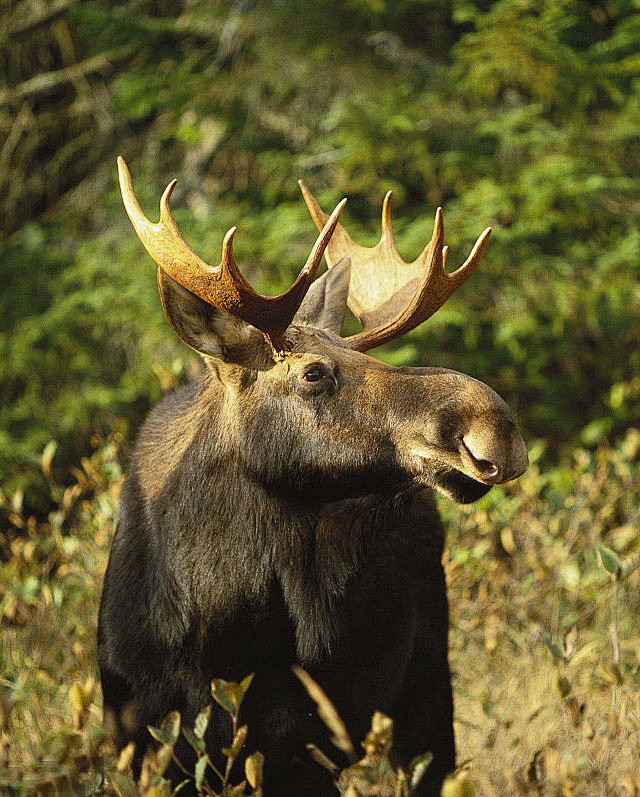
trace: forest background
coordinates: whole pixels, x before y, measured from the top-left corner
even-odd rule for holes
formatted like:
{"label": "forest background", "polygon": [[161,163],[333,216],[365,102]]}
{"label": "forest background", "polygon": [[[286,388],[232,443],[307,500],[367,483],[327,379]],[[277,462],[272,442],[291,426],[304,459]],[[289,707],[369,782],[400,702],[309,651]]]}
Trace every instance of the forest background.
{"label": "forest background", "polygon": [[[637,0],[359,0],[189,1],[167,0],[0,0],[0,480],[1,754],[12,784],[17,772],[39,784],[80,777],[99,725],[99,695],[93,698],[95,613],[123,468],[140,420],[163,393],[193,377],[199,366],[194,356],[173,336],[160,311],[153,268],[125,216],[116,183],[115,155],[127,158],[146,215],[156,219],[158,198],[172,177],[180,178],[171,205],[188,242],[210,262],[217,262],[224,232],[237,223],[236,255],[246,276],[263,293],[285,290],[308,253],[315,232],[295,182],[302,176],[326,209],[348,195],[345,222],[355,239],[370,246],[378,240],[381,199],[392,188],[397,246],[406,260],[415,257],[430,237],[434,209],[442,204],[451,265],[461,263],[484,226],[494,230],[479,272],[427,324],[374,354],[394,364],[436,364],[461,370],[491,384],[513,407],[530,450],[532,469],[520,484],[490,495],[469,511],[442,505],[451,525],[447,566],[452,595],[453,657],[458,676],[459,736],[466,734],[481,789],[536,787],[535,755],[547,751],[547,778],[564,783],[573,776],[601,792],[630,773],[639,738],[640,636],[633,618],[639,607],[637,575],[640,422],[640,4]],[[523,726],[513,742],[514,719],[499,714],[510,660],[540,672],[540,695],[574,666],[561,641],[576,627],[582,636],[580,668],[553,706],[573,734],[543,742]],[[65,694],[80,682],[75,708],[86,720],[69,715]],[[512,683],[508,710],[528,717]],[[583,714],[574,720],[566,700],[578,694]],[[494,748],[501,740],[510,751],[498,767]],[[477,671],[463,670],[475,643]]]}

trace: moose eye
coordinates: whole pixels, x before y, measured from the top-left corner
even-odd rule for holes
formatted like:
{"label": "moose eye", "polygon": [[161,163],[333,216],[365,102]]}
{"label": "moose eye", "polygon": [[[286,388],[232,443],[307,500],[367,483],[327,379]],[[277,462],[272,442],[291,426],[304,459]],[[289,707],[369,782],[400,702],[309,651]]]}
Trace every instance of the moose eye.
{"label": "moose eye", "polygon": [[307,370],[303,375],[304,381],[310,383],[314,383],[319,381],[324,378],[324,372],[320,368],[316,367],[312,367]]}

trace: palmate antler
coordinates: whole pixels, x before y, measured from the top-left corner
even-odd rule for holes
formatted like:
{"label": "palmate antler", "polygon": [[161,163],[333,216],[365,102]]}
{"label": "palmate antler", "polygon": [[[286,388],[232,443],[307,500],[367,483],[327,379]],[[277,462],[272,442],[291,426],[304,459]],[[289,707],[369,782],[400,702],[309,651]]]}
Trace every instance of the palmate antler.
{"label": "palmate antler", "polygon": [[[349,288],[348,306],[364,327],[362,331],[346,339],[349,346],[357,351],[364,351],[387,342],[411,330],[435,313],[444,303],[474,272],[482,256],[492,229],[486,228],[478,239],[465,263],[453,273],[444,271],[448,247],[443,246],[444,234],[442,208],[437,208],[432,238],[418,258],[411,263],[405,263],[395,248],[391,222],[391,190],[383,200],[381,238],[376,246],[369,248],[356,244],[341,224],[337,225],[325,253],[330,268],[345,256],[351,258],[351,280]],[[328,218],[302,180],[298,184],[315,224],[320,230]]]}
{"label": "palmate antler", "polygon": [[288,291],[276,297],[265,296],[256,292],[244,278],[238,267],[233,254],[233,238],[237,227],[230,228],[224,238],[220,264],[215,267],[208,264],[195,253],[182,237],[169,208],[169,199],[177,181],[173,180],[166,188],[160,201],[160,220],[154,224],[146,218],[135,195],[130,174],[125,161],[119,156],[117,160],[121,193],[126,210],[138,236],[148,252],[162,270],[184,287],[209,304],[243,320],[260,330],[275,352],[281,352],[287,347],[285,334],[315,277],[318,266],[347,200],[343,199],[321,226],[321,231],[306,262],[294,283]]}

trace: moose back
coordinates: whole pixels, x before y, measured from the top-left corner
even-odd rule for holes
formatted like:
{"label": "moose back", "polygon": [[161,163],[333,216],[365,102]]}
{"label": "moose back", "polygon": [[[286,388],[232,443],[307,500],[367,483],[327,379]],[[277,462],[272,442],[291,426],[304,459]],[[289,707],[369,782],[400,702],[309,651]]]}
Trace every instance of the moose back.
{"label": "moose back", "polygon": [[[167,319],[180,338],[204,357],[204,374],[198,381],[170,395],[152,411],[141,430],[122,492],[119,520],[107,571],[99,617],[98,646],[106,722],[120,747],[134,740],[138,764],[150,740],[146,725],[157,725],[170,710],[179,710],[186,726],[210,700],[210,681],[215,677],[238,681],[251,672],[256,674],[241,709],[249,730],[244,752],[259,750],[265,754],[265,795],[336,794],[331,775],[312,761],[305,746],[311,742],[336,760],[327,732],[291,668],[298,663],[325,689],[355,740],[363,738],[376,709],[394,717],[394,761],[403,765],[428,750],[435,756],[420,786],[422,794],[438,794],[441,780],[455,765],[451,688],[447,656],[448,608],[441,558],[445,535],[434,504],[433,489],[460,503],[473,502],[497,484],[518,477],[527,467],[526,449],[506,403],[485,384],[460,373],[436,367],[394,368],[363,353],[411,329],[435,312],[476,268],[490,231],[482,234],[465,264],[452,274],[445,271],[442,213],[438,209],[432,239],[415,263],[407,264],[396,253],[391,230],[390,194],[384,199],[381,242],[371,249],[357,246],[338,222],[344,200],[328,218],[302,183],[301,188],[320,234],[292,289],[278,297],[261,297],[243,278],[233,256],[234,227],[226,234],[220,266],[208,266],[183,240],[169,210],[170,184],[162,198],[160,222],[152,225],[140,210],[126,165],[119,159],[120,182],[126,208],[138,235],[156,263],[160,295]],[[210,723],[206,741],[213,761],[229,742],[230,720],[221,711]],[[364,327],[348,339],[339,337],[347,303]],[[330,267],[320,279],[313,279],[323,253]],[[176,751],[192,767],[186,747]]]}

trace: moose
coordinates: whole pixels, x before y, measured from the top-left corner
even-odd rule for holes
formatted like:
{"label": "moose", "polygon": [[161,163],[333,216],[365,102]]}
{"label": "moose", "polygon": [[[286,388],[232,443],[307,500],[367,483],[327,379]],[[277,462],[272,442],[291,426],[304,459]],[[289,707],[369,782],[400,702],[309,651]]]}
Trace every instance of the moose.
{"label": "moose", "polygon": [[[125,161],[117,159],[123,201],[137,235],[157,265],[158,286],[164,312],[175,333],[204,359],[202,377],[165,397],[142,426],[121,493],[120,512],[106,574],[99,616],[98,645],[105,718],[119,748],[134,740],[137,766],[150,740],[147,725],[158,725],[169,711],[178,710],[187,726],[210,701],[212,677],[235,681],[256,674],[240,710],[248,729],[244,755],[260,749],[265,757],[265,795],[336,794],[332,775],[309,758],[308,745],[315,745],[343,765],[308,695],[291,670],[301,665],[331,698],[354,740],[363,739],[376,709],[395,718],[393,760],[400,766],[428,750],[434,755],[418,793],[438,794],[443,777],[455,767],[452,690],[448,662],[448,604],[442,562],[444,531],[435,506],[434,490],[463,505],[523,473],[528,465],[526,448],[507,404],[487,385],[461,373],[438,367],[392,367],[363,353],[410,330],[431,316],[476,269],[491,231],[485,229],[462,267],[447,273],[442,211],[438,208],[431,240],[414,263],[406,263],[394,249],[389,192],[383,202],[381,239],[373,249],[356,244],[339,221],[346,199],[328,217],[303,183],[299,183],[319,235],[304,267],[288,291],[276,297],[259,295],[242,276],[233,253],[234,226],[224,237],[221,262],[214,268],[201,259],[182,238],[168,205],[175,179],[160,198],[160,222],[151,223],[140,208]],[[229,717],[216,707],[205,738],[210,757],[217,761],[232,732]],[[340,337],[347,305],[362,325],[361,332]],[[324,253],[329,269],[316,280],[315,276]],[[188,768],[190,747],[175,753]]]}

